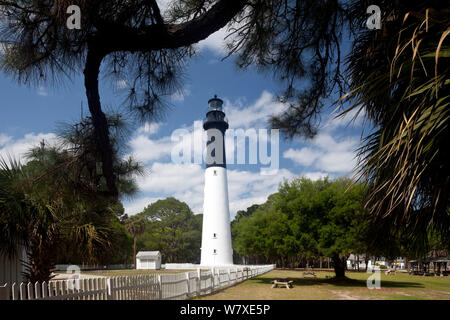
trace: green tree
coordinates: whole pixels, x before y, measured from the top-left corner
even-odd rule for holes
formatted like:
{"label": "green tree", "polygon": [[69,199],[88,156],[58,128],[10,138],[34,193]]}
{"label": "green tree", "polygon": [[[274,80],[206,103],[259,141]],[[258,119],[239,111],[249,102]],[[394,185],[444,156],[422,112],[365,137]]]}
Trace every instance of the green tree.
{"label": "green tree", "polygon": [[161,251],[164,262],[172,263],[177,262],[198,262],[200,256],[202,215],[194,215],[187,204],[172,197],[163,200],[159,200],[147,206],[140,214],[147,219],[147,230],[138,240],[138,245],[139,249],[156,250]]}
{"label": "green tree", "polygon": [[[5,230],[15,224],[11,231],[3,236],[0,245],[3,251],[13,253],[19,243],[26,248],[28,259],[26,277],[31,281],[45,281],[49,279],[58,254],[65,251],[68,257],[74,257],[84,262],[104,262],[111,259],[111,252],[114,248],[113,242],[117,235],[112,227],[117,218],[117,200],[108,193],[105,179],[98,173],[95,152],[92,141],[93,128],[89,119],[84,120],[60,135],[61,143],[54,146],[47,146],[44,142],[29,151],[27,164],[23,165],[13,162],[9,164],[2,162],[1,174],[0,215],[1,229]],[[141,167],[131,159],[124,161],[116,155],[120,152],[116,149],[114,169],[117,174],[119,190],[124,195],[133,195],[136,189],[133,176],[141,171]],[[111,124],[111,132],[117,130],[118,123],[114,120]]]}
{"label": "green tree", "polygon": [[125,222],[125,227],[128,233],[132,235],[133,239],[133,256],[134,266],[136,270],[136,240],[138,236],[143,234],[145,232],[146,226],[145,220],[142,216],[136,215],[128,218]]}
{"label": "green tree", "polygon": [[234,228],[233,244],[236,251],[242,255],[263,256],[268,262],[280,261],[282,267],[289,265],[299,257],[307,260],[316,259],[322,256],[331,257],[334,265],[335,273],[338,278],[345,277],[346,260],[351,253],[358,253],[364,246],[364,239],[360,237],[360,233],[364,226],[366,212],[363,207],[363,199],[365,192],[365,185],[359,184],[351,185],[353,181],[346,179],[340,179],[333,181],[326,179],[314,181],[304,178],[300,178],[281,184],[278,192],[270,197],[268,202],[260,206],[252,215],[241,218]]}

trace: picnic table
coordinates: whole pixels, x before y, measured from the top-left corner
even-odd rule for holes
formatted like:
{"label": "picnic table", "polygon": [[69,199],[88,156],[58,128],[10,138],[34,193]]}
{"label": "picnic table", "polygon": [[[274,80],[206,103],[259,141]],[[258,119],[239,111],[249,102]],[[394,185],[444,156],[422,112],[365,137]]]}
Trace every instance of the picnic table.
{"label": "picnic table", "polygon": [[270,282],[274,285],[272,285],[272,288],[277,288],[278,286],[279,285],[284,286],[288,289],[292,288],[292,285],[293,281],[288,279],[289,278],[281,277],[281,278],[277,278],[274,280]]}
{"label": "picnic table", "polygon": [[303,277],[307,276],[308,275],[312,275],[310,276],[316,277],[316,273],[312,271],[307,271],[303,272]]}
{"label": "picnic table", "polygon": [[385,273],[387,275],[392,275],[396,274],[396,270],[392,269],[388,269]]}

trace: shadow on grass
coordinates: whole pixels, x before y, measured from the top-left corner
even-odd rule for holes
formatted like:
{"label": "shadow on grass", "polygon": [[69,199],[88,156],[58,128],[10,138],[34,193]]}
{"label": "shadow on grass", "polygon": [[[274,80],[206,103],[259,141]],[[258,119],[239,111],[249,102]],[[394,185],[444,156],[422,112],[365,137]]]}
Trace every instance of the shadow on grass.
{"label": "shadow on grass", "polygon": [[[322,278],[302,277],[286,277],[290,280],[294,281],[292,285],[297,286],[325,285],[331,285],[339,287],[367,287],[367,283],[366,280],[353,279],[347,278],[340,279],[336,278],[330,278],[326,279]],[[387,288],[424,288],[423,284],[415,282],[392,281],[388,280],[382,280],[381,283],[382,287]],[[277,279],[277,277],[258,277],[251,280],[255,283],[259,283],[263,284],[272,285],[273,280]]]}

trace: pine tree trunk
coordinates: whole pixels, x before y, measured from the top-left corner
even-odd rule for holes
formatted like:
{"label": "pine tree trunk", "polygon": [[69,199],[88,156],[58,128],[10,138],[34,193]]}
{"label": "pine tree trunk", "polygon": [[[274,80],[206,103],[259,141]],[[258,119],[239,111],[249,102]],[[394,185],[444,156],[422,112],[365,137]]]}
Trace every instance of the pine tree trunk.
{"label": "pine tree trunk", "polygon": [[89,109],[92,117],[96,141],[97,148],[99,152],[99,158],[101,159],[102,173],[105,178],[110,194],[114,197],[118,197],[118,191],[116,186],[114,173],[113,170],[113,153],[109,135],[109,127],[106,116],[102,110],[99,92],[99,86],[98,79],[100,68],[104,55],[100,53],[98,49],[94,49],[90,48],[88,51],[84,73],[85,79],[85,86]]}

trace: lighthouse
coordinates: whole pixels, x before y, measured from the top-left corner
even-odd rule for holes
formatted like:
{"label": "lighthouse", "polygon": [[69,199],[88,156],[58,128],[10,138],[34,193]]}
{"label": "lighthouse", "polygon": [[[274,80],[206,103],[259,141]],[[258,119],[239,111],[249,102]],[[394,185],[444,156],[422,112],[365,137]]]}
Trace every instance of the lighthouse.
{"label": "lighthouse", "polygon": [[222,109],[223,101],[216,96],[208,101],[209,107],[203,123],[203,128],[207,132],[206,155],[206,162],[203,215],[201,258],[201,265],[206,266],[220,266],[233,264],[233,255],[231,239],[229,208],[227,175],[225,151],[225,133],[228,128],[228,122]]}

